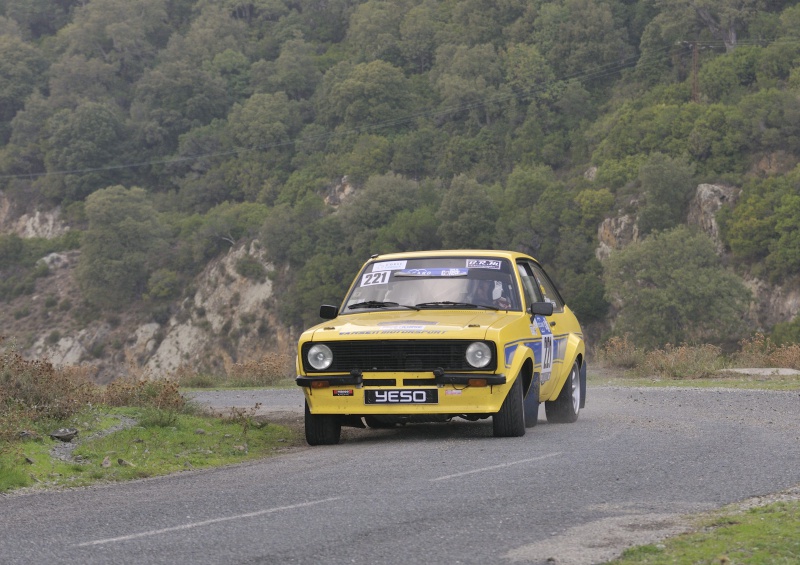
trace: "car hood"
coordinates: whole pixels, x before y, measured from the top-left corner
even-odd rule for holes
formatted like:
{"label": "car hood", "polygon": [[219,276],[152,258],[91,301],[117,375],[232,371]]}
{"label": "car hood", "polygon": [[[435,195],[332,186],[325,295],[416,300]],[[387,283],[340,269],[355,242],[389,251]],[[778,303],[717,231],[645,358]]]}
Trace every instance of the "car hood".
{"label": "car hood", "polygon": [[373,339],[485,339],[488,331],[501,327],[523,314],[488,310],[472,311],[466,312],[462,310],[426,310],[416,311],[410,310],[406,312],[374,312],[359,314],[348,314],[311,328],[304,337],[314,341]]}

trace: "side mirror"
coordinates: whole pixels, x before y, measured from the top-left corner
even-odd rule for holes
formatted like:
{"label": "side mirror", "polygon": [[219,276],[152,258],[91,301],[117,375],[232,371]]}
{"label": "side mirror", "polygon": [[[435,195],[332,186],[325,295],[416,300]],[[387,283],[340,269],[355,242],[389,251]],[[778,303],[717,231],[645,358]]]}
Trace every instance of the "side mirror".
{"label": "side mirror", "polygon": [[338,307],[330,305],[321,305],[319,313],[320,318],[327,320],[333,319],[338,316]]}
{"label": "side mirror", "polygon": [[529,313],[533,316],[537,315],[550,316],[553,314],[554,309],[552,303],[548,302],[536,302],[532,303],[528,309]]}

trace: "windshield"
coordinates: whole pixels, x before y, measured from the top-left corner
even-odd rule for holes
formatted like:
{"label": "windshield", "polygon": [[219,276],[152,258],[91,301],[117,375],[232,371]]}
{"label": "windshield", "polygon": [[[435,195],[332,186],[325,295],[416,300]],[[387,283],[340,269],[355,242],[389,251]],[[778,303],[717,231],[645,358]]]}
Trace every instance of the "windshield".
{"label": "windshield", "polygon": [[354,313],[366,310],[402,309],[461,309],[522,310],[512,263],[506,259],[455,257],[438,257],[389,261],[377,261],[366,266],[359,276],[345,301],[342,313]]}

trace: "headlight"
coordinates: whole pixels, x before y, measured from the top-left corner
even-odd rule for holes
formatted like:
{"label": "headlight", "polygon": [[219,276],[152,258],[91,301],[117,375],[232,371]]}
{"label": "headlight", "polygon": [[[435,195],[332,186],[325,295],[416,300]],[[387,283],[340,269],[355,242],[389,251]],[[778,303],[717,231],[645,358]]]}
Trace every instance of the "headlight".
{"label": "headlight", "polygon": [[491,362],[492,358],[491,350],[488,345],[482,342],[474,342],[467,347],[466,354],[466,361],[472,366],[476,368],[482,368],[487,366]]}
{"label": "headlight", "polygon": [[330,348],[323,344],[316,344],[309,349],[307,357],[309,363],[315,370],[322,370],[326,369],[331,365],[333,358],[332,352]]}

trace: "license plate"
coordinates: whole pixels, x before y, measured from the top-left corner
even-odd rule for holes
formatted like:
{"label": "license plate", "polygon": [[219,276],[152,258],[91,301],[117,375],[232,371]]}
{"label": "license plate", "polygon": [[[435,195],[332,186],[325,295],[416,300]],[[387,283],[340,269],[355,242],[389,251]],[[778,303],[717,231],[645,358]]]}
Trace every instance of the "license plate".
{"label": "license plate", "polygon": [[364,391],[365,404],[373,405],[380,404],[438,404],[438,389],[417,389],[415,390],[368,390]]}

